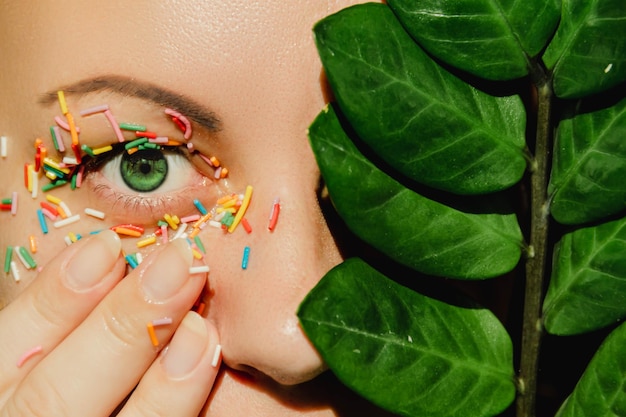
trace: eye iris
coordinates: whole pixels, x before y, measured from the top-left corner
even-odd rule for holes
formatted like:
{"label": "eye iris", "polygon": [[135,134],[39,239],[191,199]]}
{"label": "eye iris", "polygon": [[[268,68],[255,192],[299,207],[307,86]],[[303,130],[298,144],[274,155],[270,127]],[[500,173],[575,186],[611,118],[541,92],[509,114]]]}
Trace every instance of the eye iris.
{"label": "eye iris", "polygon": [[149,149],[144,150],[140,150],[130,155],[126,153],[123,154],[120,166],[120,173],[126,185],[135,191],[146,192],[155,190],[165,181],[168,171],[168,166],[167,161],[163,153],[157,150]]}

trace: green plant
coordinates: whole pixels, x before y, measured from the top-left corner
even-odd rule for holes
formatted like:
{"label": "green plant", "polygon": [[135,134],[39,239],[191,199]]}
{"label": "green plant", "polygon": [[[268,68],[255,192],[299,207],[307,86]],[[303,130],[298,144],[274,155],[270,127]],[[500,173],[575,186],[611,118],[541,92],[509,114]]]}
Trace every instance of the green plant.
{"label": "green plant", "polygon": [[[622,0],[529,0],[390,0],[385,4],[364,4],[348,8],[319,22],[314,29],[317,46],[336,102],[321,112],[309,129],[310,140],[334,207],[346,226],[383,258],[358,253],[328,273],[303,301],[298,312],[303,327],[339,379],[359,394],[391,412],[408,416],[491,416],[515,410],[518,417],[535,415],[541,342],[545,333],[564,337],[606,329],[610,333],[559,410],[558,416],[626,416],[626,327],[617,325],[626,315],[626,98],[626,10]],[[523,309],[520,336],[490,309],[458,297],[460,283],[504,280],[503,274],[522,282]]]}

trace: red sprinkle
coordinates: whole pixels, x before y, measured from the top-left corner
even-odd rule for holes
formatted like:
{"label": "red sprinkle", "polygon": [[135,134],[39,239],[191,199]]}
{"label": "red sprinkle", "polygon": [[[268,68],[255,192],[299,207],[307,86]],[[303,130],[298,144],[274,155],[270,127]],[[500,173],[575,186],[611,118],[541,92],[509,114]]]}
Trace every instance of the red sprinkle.
{"label": "red sprinkle", "polygon": [[252,231],[252,229],[249,223],[245,217],[241,219],[241,224],[244,228],[245,230],[249,235]]}

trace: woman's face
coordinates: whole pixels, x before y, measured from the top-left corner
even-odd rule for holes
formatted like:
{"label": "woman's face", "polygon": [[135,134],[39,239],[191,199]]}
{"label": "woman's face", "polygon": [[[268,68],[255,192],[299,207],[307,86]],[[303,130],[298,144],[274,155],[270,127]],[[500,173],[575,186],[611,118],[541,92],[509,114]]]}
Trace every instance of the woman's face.
{"label": "woman's face", "polygon": [[[303,334],[294,315],[300,301],[328,269],[342,261],[318,205],[319,174],[307,141],[306,128],[325,103],[320,68],[310,30],[316,21],[345,4],[323,1],[292,2],[276,1],[69,1],[57,2],[1,2],[0,39],[3,61],[0,73],[0,134],[8,138],[7,156],[0,161],[4,175],[0,185],[0,198],[10,198],[15,190],[20,195],[17,215],[2,211],[1,251],[8,246],[29,246],[29,235],[37,240],[36,263],[42,267],[64,247],[70,232],[82,235],[128,222],[145,228],[144,239],[157,229],[165,214],[182,217],[199,213],[192,201],[197,198],[210,212],[221,196],[244,193],[248,185],[254,189],[245,217],[253,231],[248,234],[241,225],[231,233],[209,225],[197,233],[206,250],[205,259],[211,270],[205,298],[205,316],[217,325],[225,363],[228,367],[215,387],[208,410],[220,415],[277,415],[293,413],[299,402],[283,386],[307,382],[324,370],[322,361]],[[118,123],[134,123],[183,144],[165,152],[143,151],[143,166],[120,151],[116,157],[98,157],[98,163],[84,164],[85,174],[80,188],[65,185],[34,197],[24,186],[24,163],[34,164],[37,137],[52,158],[73,157],[71,134],[54,122],[57,116],[66,121],[56,94],[61,88],[79,131],[80,144],[96,149],[119,141],[104,111],[81,117],[80,111],[105,104]],[[49,233],[43,234],[36,212],[49,194],[62,200],[73,214],[82,214],[79,222],[57,229],[48,221]],[[0,309],[17,296],[38,273],[22,268],[20,283],[8,276],[0,282]],[[162,240],[138,249],[138,238],[122,237],[125,253],[147,256]],[[55,150],[49,127],[58,126],[67,149],[65,156]],[[214,179],[216,169],[204,160],[214,155],[228,171],[226,178]],[[280,213],[274,231],[268,230],[268,220],[276,198],[280,203]],[[106,213],[104,221],[84,214],[85,207]],[[331,413],[322,406],[309,406],[306,413]],[[178,124],[165,113],[165,107],[179,112]],[[184,120],[191,121],[192,136],[184,138]],[[250,247],[247,268],[242,268],[243,248]],[[136,134],[130,130],[122,132],[127,140]],[[51,182],[40,175],[39,187]]]}

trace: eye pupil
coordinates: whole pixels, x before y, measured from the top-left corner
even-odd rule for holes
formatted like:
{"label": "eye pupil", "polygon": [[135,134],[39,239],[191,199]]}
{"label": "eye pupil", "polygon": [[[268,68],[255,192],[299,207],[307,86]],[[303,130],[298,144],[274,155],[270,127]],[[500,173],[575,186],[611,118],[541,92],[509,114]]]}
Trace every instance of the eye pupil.
{"label": "eye pupil", "polygon": [[168,167],[167,160],[161,150],[149,149],[140,150],[132,154],[124,153],[122,159],[120,166],[120,173],[126,185],[135,191],[144,192],[154,191],[165,181],[168,171]]}

